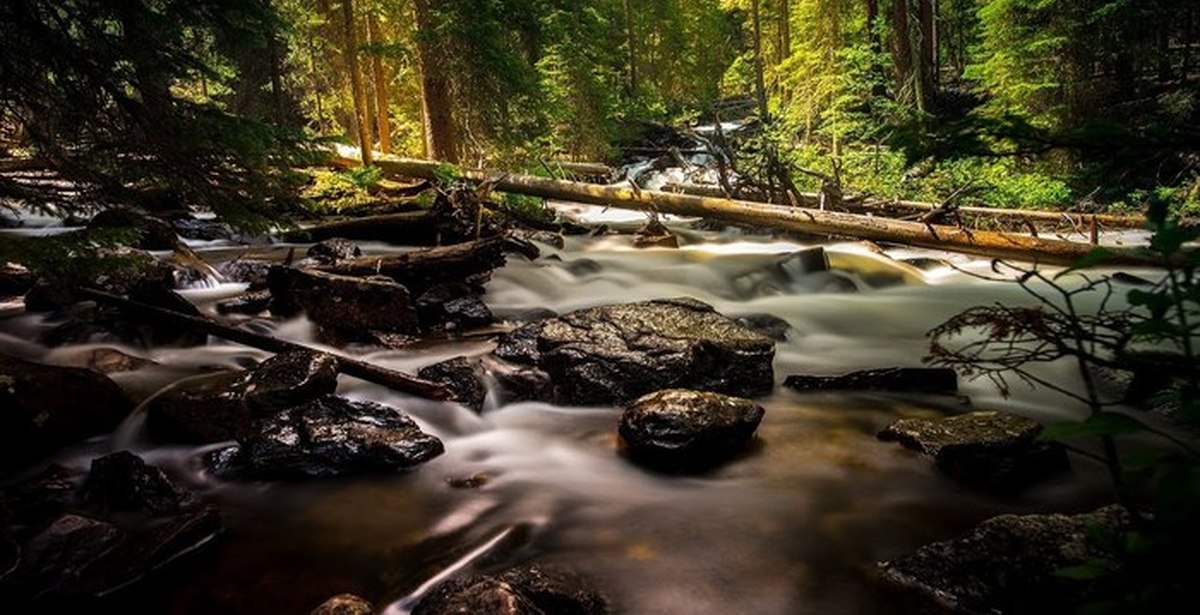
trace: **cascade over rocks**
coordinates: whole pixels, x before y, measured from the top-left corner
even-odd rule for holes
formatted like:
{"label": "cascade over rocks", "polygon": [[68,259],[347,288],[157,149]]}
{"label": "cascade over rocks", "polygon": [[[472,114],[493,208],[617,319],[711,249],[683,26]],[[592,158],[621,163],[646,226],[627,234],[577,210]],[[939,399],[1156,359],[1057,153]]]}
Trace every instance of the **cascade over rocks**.
{"label": "cascade over rocks", "polygon": [[132,411],[132,404],[118,386],[106,376],[87,369],[48,366],[0,355],[0,468],[30,463],[64,446],[94,435],[111,431]]}
{"label": "cascade over rocks", "polygon": [[367,341],[374,339],[373,334],[414,333],[419,330],[419,321],[407,288],[387,278],[377,276],[362,278],[332,274],[313,270],[282,267],[272,267],[269,278],[273,301],[271,311],[282,316],[292,316],[304,312],[310,320],[318,326],[323,336],[330,340]]}
{"label": "cascade over rocks", "polygon": [[1074,515],[1004,515],[990,519],[962,537],[924,546],[913,554],[880,563],[878,568],[881,579],[891,586],[913,593],[953,611],[969,613],[1052,613],[1071,612],[1104,590],[1105,578],[1083,581],[1059,576],[1057,571],[1090,563],[1103,555],[1090,541],[1097,531],[1119,531],[1132,522],[1128,512],[1119,506],[1110,506],[1088,514]]}
{"label": "cascade over rocks", "polygon": [[957,375],[953,370],[945,368],[886,368],[860,371],[835,376],[791,375],[785,381],[784,386],[803,392],[850,391],[871,391],[901,393],[935,393],[950,394],[958,391]]}
{"label": "cascade over rocks", "polygon": [[218,473],[256,479],[329,477],[369,473],[394,472],[409,469],[436,457],[445,451],[439,439],[422,431],[412,419],[395,409],[369,402],[355,402],[333,396],[325,396],[256,421],[252,428],[238,438],[238,447],[221,451],[210,458]]}
{"label": "cascade over rocks", "polygon": [[147,406],[147,426],[155,436],[169,440],[193,443],[211,443],[234,439],[255,417],[262,417],[334,393],[337,385],[337,362],[331,355],[315,352],[293,352],[274,355],[247,372],[228,372],[184,383],[159,396]]}
{"label": "cascade over rocks", "polygon": [[639,398],[626,409],[620,420],[619,431],[622,442],[631,460],[651,468],[674,472],[700,471],[712,468],[745,449],[764,415],[764,409],[752,401],[720,394],[676,389],[656,392]]}
{"label": "cascade over rocks", "polygon": [[422,368],[417,374],[420,378],[441,384],[453,391],[461,404],[477,412],[481,412],[486,395],[486,388],[483,381],[485,371],[478,359],[466,357],[459,357]]}
{"label": "cascade over rocks", "polygon": [[414,609],[413,615],[446,615],[458,613],[486,613],[496,615],[603,615],[609,612],[604,598],[585,585],[582,580],[570,572],[533,565],[508,570],[500,574],[451,579],[435,587]]}
{"label": "cascade over rocks", "polygon": [[521,327],[501,339],[494,355],[528,371],[523,375],[538,381],[540,371],[549,381],[549,387],[532,386],[527,389],[541,393],[537,399],[567,405],[620,405],[650,392],[670,388],[685,388],[744,396],[767,394],[773,387],[774,342],[716,312],[711,306],[691,299],[672,299],[589,308]]}
{"label": "cascade over rocks", "polygon": [[1037,437],[1043,428],[1040,424],[1027,418],[1004,412],[974,412],[957,416],[937,419],[911,418],[897,421],[877,434],[881,440],[898,442],[904,446],[933,458],[938,470],[966,484],[996,491],[1016,490],[1067,471],[1070,465],[1065,450],[1059,443],[1037,441]]}

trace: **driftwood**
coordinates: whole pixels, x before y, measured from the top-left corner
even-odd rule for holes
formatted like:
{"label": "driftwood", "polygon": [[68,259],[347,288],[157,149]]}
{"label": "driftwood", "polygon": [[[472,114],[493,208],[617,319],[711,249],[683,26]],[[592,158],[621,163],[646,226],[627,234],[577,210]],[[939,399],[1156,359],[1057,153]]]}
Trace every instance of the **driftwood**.
{"label": "driftwood", "polygon": [[[653,191],[634,191],[626,187],[593,185],[518,175],[506,175],[498,182],[495,189],[546,198],[644,211],[710,218],[730,223],[757,226],[801,233],[849,237],[953,251],[985,257],[1060,264],[1073,263],[1089,253],[1094,247],[1084,243],[1033,237],[1024,235],[932,225],[853,214],[796,207],[784,207],[753,202],[710,198]],[[435,162],[390,158],[382,158],[375,163],[388,176],[431,179],[440,165]],[[1134,249],[1110,248],[1112,264],[1152,265]],[[496,178],[496,174],[473,170],[460,170],[460,178],[478,182]]]}
{"label": "driftwood", "polygon": [[[223,325],[201,317],[191,316],[145,304],[93,289],[83,289],[82,293],[86,296],[140,317],[190,328],[203,333],[270,352],[279,353],[297,351],[322,352],[311,347]],[[436,400],[455,400],[454,392],[441,385],[400,372],[336,354],[330,354],[336,359],[339,372],[398,391]]]}
{"label": "driftwood", "polygon": [[437,242],[438,227],[435,218],[425,211],[415,211],[324,222],[309,226],[302,225],[300,229],[284,234],[284,239],[291,241],[323,241],[328,239],[339,238],[354,240],[378,240],[407,245],[432,245]]}
{"label": "driftwood", "polygon": [[496,236],[475,241],[440,247],[418,249],[406,253],[394,255],[360,257],[314,267],[318,271],[347,276],[360,276],[383,275],[411,288],[428,288],[439,283],[452,280],[470,283],[483,283],[489,278],[492,271],[505,263],[504,250],[509,247],[507,237]]}

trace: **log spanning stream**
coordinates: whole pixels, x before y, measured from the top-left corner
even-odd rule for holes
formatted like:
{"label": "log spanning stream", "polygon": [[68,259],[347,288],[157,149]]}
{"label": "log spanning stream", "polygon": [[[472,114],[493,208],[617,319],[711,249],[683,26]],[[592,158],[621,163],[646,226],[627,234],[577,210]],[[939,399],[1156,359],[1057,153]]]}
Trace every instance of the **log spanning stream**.
{"label": "log spanning stream", "polygon": [[[665,476],[644,470],[617,454],[615,407],[572,408],[526,402],[499,406],[492,395],[479,415],[461,406],[412,398],[343,375],[339,394],[401,408],[445,444],[445,453],[410,473],[383,477],[305,481],[238,481],[216,478],[199,461],[211,447],[157,446],[142,432],[136,411],[116,433],[64,451],[55,461],[85,471],[93,457],[130,448],[218,507],[228,529],[220,540],[139,592],[140,604],[174,612],[305,613],[334,593],[351,592],[370,597],[393,614],[406,613],[436,582],[459,572],[494,569],[529,561],[560,565],[582,574],[622,613],[730,614],[880,613],[900,610],[872,581],[874,563],[958,533],[988,517],[1005,512],[1083,511],[1103,502],[1107,481],[1101,466],[1074,455],[1072,473],[1006,499],[967,489],[934,472],[928,459],[874,437],[877,431],[900,416],[934,416],[963,410],[963,397],[791,392],[780,386],[759,402],[767,409],[752,452],[700,476]],[[488,284],[484,300],[500,318],[516,319],[547,310],[557,313],[615,303],[685,296],[705,301],[727,316],[772,314],[791,326],[776,347],[775,382],[797,373],[835,374],[865,368],[919,365],[928,348],[927,331],[963,309],[979,304],[1029,301],[1017,285],[979,280],[947,265],[983,272],[989,263],[960,255],[897,249],[881,255],[853,242],[826,246],[831,270],[815,272],[776,264],[800,244],[736,233],[697,230],[673,221],[685,238],[682,249],[633,250],[630,236],[568,237],[563,248],[544,245],[536,261],[513,255]],[[159,364],[113,378],[141,398],[212,366],[245,366],[268,355],[211,338],[207,347],[127,349]],[[960,393],[976,408],[1004,408],[1047,423],[1078,418],[1084,414],[1055,394],[1018,387],[1007,400],[987,381],[963,381]],[[359,359],[408,373],[450,357],[489,352],[491,341],[432,342],[404,351],[367,351]],[[79,352],[80,347],[44,348],[29,341],[51,326],[42,316],[21,315],[0,319],[0,351],[52,362]],[[261,325],[283,339],[315,345],[312,326],[303,318]],[[205,310],[242,290],[239,284],[185,290],[182,294]],[[224,242],[191,243],[210,263],[231,259],[246,249]],[[1075,387],[1070,366],[1048,365],[1045,376]],[[291,245],[252,248],[257,253],[282,261]],[[368,254],[390,254],[404,249],[379,243],[362,245]]]}

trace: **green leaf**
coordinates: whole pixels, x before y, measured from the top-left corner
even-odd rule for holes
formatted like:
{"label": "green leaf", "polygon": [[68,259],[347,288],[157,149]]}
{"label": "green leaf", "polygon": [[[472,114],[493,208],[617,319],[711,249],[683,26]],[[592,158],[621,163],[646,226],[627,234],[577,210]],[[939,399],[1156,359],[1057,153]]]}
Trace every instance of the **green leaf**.
{"label": "green leaf", "polygon": [[1127,415],[1113,412],[1100,412],[1094,414],[1082,422],[1078,423],[1065,423],[1052,425],[1045,428],[1038,438],[1044,441],[1055,441],[1086,436],[1109,436],[1140,432],[1147,430],[1145,425],[1136,419]]}
{"label": "green leaf", "polygon": [[1096,267],[1105,263],[1112,259],[1114,255],[1111,250],[1102,247],[1098,247],[1093,249],[1084,256],[1074,262],[1070,267],[1059,273],[1055,277],[1056,280],[1064,276],[1077,271]]}

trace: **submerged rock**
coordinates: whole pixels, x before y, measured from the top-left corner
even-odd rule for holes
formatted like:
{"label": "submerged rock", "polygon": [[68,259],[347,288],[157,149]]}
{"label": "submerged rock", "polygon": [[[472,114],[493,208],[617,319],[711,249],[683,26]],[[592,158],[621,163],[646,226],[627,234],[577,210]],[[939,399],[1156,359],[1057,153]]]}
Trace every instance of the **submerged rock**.
{"label": "submerged rock", "polygon": [[0,355],[0,467],[8,467],[32,462],[64,446],[81,440],[89,436],[111,431],[132,411],[132,404],[114,382],[102,374],[86,369],[48,366]]}
{"label": "submerged rock", "polygon": [[548,375],[551,385],[545,393],[546,401],[570,405],[623,404],[649,392],[670,388],[686,388],[746,396],[765,394],[773,388],[774,342],[716,312],[711,306],[691,299],[672,299],[590,308],[521,327],[500,340],[495,356],[522,367],[533,368]]}
{"label": "submerged rock", "polygon": [[371,615],[374,611],[374,607],[364,599],[352,594],[340,594],[329,599],[312,611],[310,615]]}
{"label": "submerged rock", "polygon": [[334,393],[337,385],[336,359],[324,353],[300,351],[275,355],[247,372],[228,372],[186,382],[156,397],[146,408],[147,426],[157,438],[192,443],[211,443],[234,439],[257,417],[265,416]]}
{"label": "submerged rock", "polygon": [[1076,515],[1005,515],[988,520],[961,538],[926,545],[913,554],[879,564],[880,575],[886,583],[918,594],[951,610],[970,613],[1070,613],[1103,590],[1104,579],[1085,581],[1069,579],[1057,574],[1060,570],[1089,563],[1101,557],[1090,537],[1105,532],[1116,533],[1130,524],[1130,516],[1122,507],[1110,506],[1088,514]]}
{"label": "submerged rock", "polygon": [[736,318],[735,322],[764,336],[777,341],[786,341],[788,332],[793,328],[786,320],[771,314],[750,314]]}
{"label": "submerged rock", "polygon": [[268,273],[274,264],[268,261],[253,259],[239,259],[226,262],[217,266],[217,271],[226,278],[229,282],[249,284],[251,289],[263,289],[267,288]]}
{"label": "submerged rock", "polygon": [[1018,489],[1069,470],[1069,462],[1064,448],[1057,443],[1037,441],[1043,426],[1030,419],[1005,412],[974,412],[962,415],[938,419],[901,419],[878,433],[881,440],[894,441],[933,458],[938,469],[956,479],[974,486],[1001,491]]}
{"label": "submerged rock", "polygon": [[326,477],[368,473],[393,472],[411,468],[430,460],[445,451],[439,439],[422,431],[413,420],[395,409],[368,402],[355,402],[332,396],[327,396],[281,412],[257,422],[248,434],[239,437],[239,451],[229,458],[229,471],[245,477],[266,479],[281,478]]}
{"label": "submerged rock", "polygon": [[712,468],[744,449],[764,416],[764,409],[752,401],[720,394],[683,390],[664,390],[644,396],[631,404],[620,418],[619,433],[630,458],[645,466],[668,471],[697,471]]}
{"label": "submerged rock", "polygon": [[581,579],[568,572],[533,565],[510,570],[497,575],[477,576],[449,580],[434,588],[413,611],[413,615],[445,615],[461,613],[485,613],[499,615],[601,615],[608,613],[607,604],[603,597],[585,585]]}
{"label": "submerged rock", "polygon": [[458,357],[420,369],[418,373],[420,378],[444,385],[453,392],[461,404],[477,412],[481,412],[486,395],[486,388],[483,381],[484,371],[478,359],[463,357]]}
{"label": "submerged rock", "polygon": [[953,393],[958,390],[957,375],[953,370],[942,368],[887,368],[860,371],[834,376],[802,375],[791,375],[786,380],[784,386],[803,392],[826,391],[873,391],[903,393]]}
{"label": "submerged rock", "polygon": [[322,264],[331,264],[361,256],[362,252],[358,245],[345,239],[333,238],[316,243],[307,250],[306,256]]}
{"label": "submerged rock", "polygon": [[138,511],[153,517],[159,517],[176,513],[195,502],[193,496],[170,481],[160,469],[148,465],[139,457],[126,450],[93,460],[90,472],[82,487],[81,498],[85,503],[95,506],[105,513],[128,511]]}
{"label": "submerged rock", "polygon": [[420,324],[408,289],[388,278],[380,277],[361,278],[331,274],[317,271],[282,267],[273,267],[268,276],[273,299],[272,312],[288,317],[303,312],[318,326],[324,336],[332,341],[373,341],[376,334],[402,334],[418,332]]}

